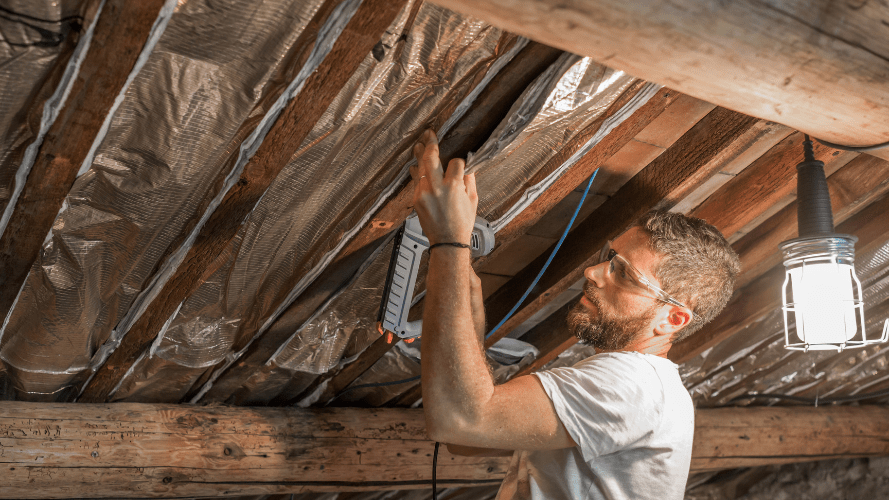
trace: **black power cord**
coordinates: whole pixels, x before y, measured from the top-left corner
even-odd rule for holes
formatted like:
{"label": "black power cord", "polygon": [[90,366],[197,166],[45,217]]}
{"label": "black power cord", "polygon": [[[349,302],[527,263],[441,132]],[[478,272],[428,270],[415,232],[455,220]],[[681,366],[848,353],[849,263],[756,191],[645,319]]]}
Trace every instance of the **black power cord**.
{"label": "black power cord", "polygon": [[437,442],[435,444],[433,457],[432,470],[432,491],[433,489],[432,498],[433,500],[437,500],[436,470],[438,452],[440,444],[441,443]]}
{"label": "black power cord", "polygon": [[885,142],[881,144],[875,144],[877,145],[858,147],[846,146],[833,143],[816,138],[815,140],[825,146],[835,149],[856,152],[865,152],[872,151],[889,147],[889,142]]}

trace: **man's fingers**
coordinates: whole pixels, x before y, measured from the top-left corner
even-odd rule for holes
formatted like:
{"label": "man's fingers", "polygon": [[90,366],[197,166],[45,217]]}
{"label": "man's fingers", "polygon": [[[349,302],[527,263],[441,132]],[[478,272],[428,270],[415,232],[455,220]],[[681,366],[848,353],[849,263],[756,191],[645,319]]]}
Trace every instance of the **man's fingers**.
{"label": "man's fingers", "polygon": [[476,183],[475,174],[471,173],[464,176],[463,179],[467,194],[470,200],[476,208],[477,207],[478,201],[477,187]]}
{"label": "man's fingers", "polygon": [[446,173],[446,177],[451,180],[462,180],[464,176],[465,168],[465,161],[461,159],[452,159],[448,165],[448,169]]}

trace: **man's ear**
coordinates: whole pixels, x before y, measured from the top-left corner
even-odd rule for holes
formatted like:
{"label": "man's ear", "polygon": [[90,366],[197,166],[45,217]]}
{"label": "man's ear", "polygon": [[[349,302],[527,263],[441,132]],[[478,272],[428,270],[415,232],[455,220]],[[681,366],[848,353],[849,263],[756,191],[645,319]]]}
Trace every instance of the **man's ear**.
{"label": "man's ear", "polygon": [[672,337],[680,330],[689,324],[692,319],[692,313],[687,307],[671,306],[666,312],[666,314],[662,315],[655,326],[654,333],[658,335],[666,335]]}

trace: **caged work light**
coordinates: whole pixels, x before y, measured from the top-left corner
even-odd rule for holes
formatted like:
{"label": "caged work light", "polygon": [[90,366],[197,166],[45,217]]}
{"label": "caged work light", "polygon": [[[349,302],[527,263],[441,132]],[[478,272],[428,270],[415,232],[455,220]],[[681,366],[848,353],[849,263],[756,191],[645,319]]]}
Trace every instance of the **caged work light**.
{"label": "caged work light", "polygon": [[786,274],[782,290],[786,348],[803,351],[854,348],[884,342],[889,334],[889,320],[885,323],[881,338],[868,339],[866,335],[861,284],[856,275],[854,267],[854,245],[857,240],[855,236],[835,233],[829,193],[822,162],[815,160],[811,140],[805,135],[804,149],[806,158],[797,166],[798,184],[798,217],[799,237],[781,243]]}

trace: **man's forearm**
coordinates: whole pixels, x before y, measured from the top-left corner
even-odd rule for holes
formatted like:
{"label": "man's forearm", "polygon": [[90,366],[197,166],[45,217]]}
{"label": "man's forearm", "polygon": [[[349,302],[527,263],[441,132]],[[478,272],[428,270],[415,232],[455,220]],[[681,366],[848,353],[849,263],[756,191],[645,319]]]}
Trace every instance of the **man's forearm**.
{"label": "man's forearm", "polygon": [[473,419],[479,416],[484,403],[490,399],[494,386],[485,360],[482,343],[478,340],[472,312],[470,255],[467,249],[451,247],[435,247],[430,254],[426,302],[423,325],[422,360],[422,375],[424,406],[431,435],[445,440],[449,432],[464,425],[471,425]]}

